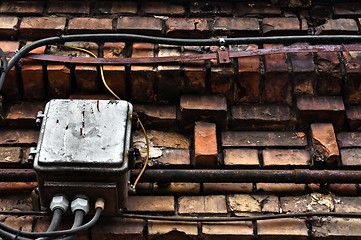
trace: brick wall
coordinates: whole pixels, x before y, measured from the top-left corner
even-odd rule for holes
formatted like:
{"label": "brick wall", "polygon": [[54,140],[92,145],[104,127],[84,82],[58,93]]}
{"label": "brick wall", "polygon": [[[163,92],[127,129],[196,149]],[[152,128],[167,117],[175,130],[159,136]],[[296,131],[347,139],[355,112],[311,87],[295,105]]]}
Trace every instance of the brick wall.
{"label": "brick wall", "polygon": [[[105,66],[104,72],[107,83],[121,98],[131,101],[146,125],[152,145],[152,155],[149,168],[160,169],[168,168],[263,169],[347,169],[360,170],[361,140],[361,119],[360,56],[358,52],[345,50],[341,52],[325,53],[289,53],[231,59],[231,64],[221,66],[213,61],[195,61],[169,65],[164,64],[123,66]],[[10,53],[27,43],[42,38],[61,34],[109,32],[114,33],[131,33],[170,37],[203,38],[222,36],[272,36],[318,34],[359,34],[360,28],[361,4],[356,2],[346,4],[336,3],[315,3],[311,5],[306,1],[275,1],[273,6],[269,1],[245,2],[166,2],[144,1],[131,2],[107,1],[2,1],[0,5],[0,48]],[[237,216],[314,211],[339,212],[360,212],[360,185],[356,184],[235,183],[205,183],[171,183],[164,185],[153,183],[141,183],[137,193],[130,196],[128,211],[134,213],[164,214],[178,216]],[[36,115],[51,98],[92,99],[107,99],[112,98],[103,86],[96,67],[55,64],[25,59],[8,73],[0,100],[0,169],[32,168],[27,158],[30,147],[36,146],[39,132],[34,123]],[[93,229],[79,235],[79,239],[125,239],[277,239],[360,239],[360,219],[316,218],[227,223],[196,223],[131,220],[116,218],[104,218]],[[128,57],[180,56],[195,53],[209,53],[218,50],[213,47],[191,47],[136,43],[93,43],[77,42],[70,45],[86,48],[98,56],[107,58]],[[31,191],[37,183],[1,183],[0,209],[31,209]],[[50,219],[25,216],[17,217],[4,216],[1,221],[21,229],[39,231],[45,230]],[[45,46],[32,52],[81,57],[87,54],[54,46]],[[230,51],[279,47],[279,45],[230,45]],[[71,219],[66,219],[63,228],[70,224]],[[140,132],[136,132],[135,137],[141,138]]]}

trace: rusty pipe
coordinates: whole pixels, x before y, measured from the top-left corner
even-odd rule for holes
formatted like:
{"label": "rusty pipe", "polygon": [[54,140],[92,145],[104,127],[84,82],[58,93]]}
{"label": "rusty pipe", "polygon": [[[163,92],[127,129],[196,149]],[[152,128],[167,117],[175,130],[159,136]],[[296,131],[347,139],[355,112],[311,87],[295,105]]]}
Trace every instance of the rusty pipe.
{"label": "rusty pipe", "polygon": [[[313,170],[305,169],[283,170],[278,169],[274,170],[269,169],[265,170],[261,169],[239,169],[235,170],[223,169],[149,169],[145,171],[140,180],[142,182],[204,182],[247,183],[259,182],[268,183],[361,183],[361,170]],[[36,176],[34,170],[30,169],[2,169],[0,172],[0,182],[36,182]],[[140,170],[131,170],[131,182],[138,176]]]}

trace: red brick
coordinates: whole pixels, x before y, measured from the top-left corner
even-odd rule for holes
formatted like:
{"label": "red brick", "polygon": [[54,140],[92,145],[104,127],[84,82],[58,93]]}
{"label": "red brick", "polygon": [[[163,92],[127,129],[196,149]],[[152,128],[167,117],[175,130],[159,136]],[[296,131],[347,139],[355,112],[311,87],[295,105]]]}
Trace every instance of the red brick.
{"label": "red brick", "polygon": [[325,52],[323,53],[316,53],[316,69],[318,76],[317,81],[318,79],[318,93],[321,95],[342,95],[342,82],[343,82],[341,70],[341,66],[338,58],[338,54],[334,52]]}
{"label": "red brick", "polygon": [[153,160],[152,162],[153,166],[158,166],[156,167],[163,166],[169,167],[174,166],[189,166],[190,164],[190,154],[188,149],[164,149],[161,157]]}
{"label": "red brick", "polygon": [[223,152],[224,160],[224,164],[227,166],[258,166],[260,165],[258,157],[258,151],[255,149],[224,149]]}
{"label": "red brick", "polygon": [[206,223],[202,224],[202,239],[207,240],[224,240],[237,239],[252,240],[253,238],[253,227],[251,222],[219,222],[217,223]]}
{"label": "red brick", "polygon": [[[12,68],[7,74],[3,84],[2,90],[2,94],[5,98],[6,99],[19,99],[20,97],[19,85],[17,79],[17,75],[15,71],[15,68]],[[0,47],[5,53],[9,53],[11,54],[15,52],[19,47],[19,42],[11,41],[0,41]]]}
{"label": "red brick", "polygon": [[0,19],[0,33],[3,37],[4,38],[11,38],[15,37],[16,32],[17,28],[18,19],[17,17],[1,16]]}
{"label": "red brick", "polygon": [[181,70],[179,66],[167,66],[163,65],[157,67],[157,99],[158,101],[169,102],[176,102],[178,101],[180,96],[182,83],[183,81],[181,74]]}
{"label": "red brick", "polygon": [[111,13],[116,14],[136,14],[138,9],[137,4],[136,2],[114,2],[113,0],[112,4]]}
{"label": "red brick", "polygon": [[231,107],[231,120],[230,124],[232,129],[243,130],[284,130],[291,127],[291,113],[289,107],[286,105],[282,105],[268,104],[266,105],[235,105]]}
{"label": "red brick", "polygon": [[228,196],[229,207],[232,212],[239,213],[262,213],[260,212],[266,213],[273,212],[278,213],[279,211],[279,201],[277,197],[276,196],[260,195],[237,194],[233,195]]}
{"label": "red brick", "polygon": [[16,13],[17,15],[24,14],[40,14],[43,12],[44,6],[44,2],[32,1],[5,1],[1,3],[0,8],[0,12],[3,13]]}
{"label": "red brick", "polygon": [[1,182],[0,185],[0,191],[6,195],[13,195],[22,194],[27,192],[31,192],[33,190],[38,186],[37,183],[38,182]]}
{"label": "red brick", "polygon": [[38,39],[53,36],[59,35],[63,33],[64,33],[66,21],[66,17],[26,17],[21,21],[20,28],[20,37],[24,39]]}
{"label": "red brick", "polygon": [[356,130],[356,131],[361,129],[361,110],[360,106],[351,106],[346,109],[346,115],[348,123],[349,126],[351,130]]}
{"label": "red brick", "polygon": [[361,160],[360,162],[361,152],[361,148],[353,148],[351,149],[341,149],[341,161],[343,166],[361,166]]}
{"label": "red brick", "polygon": [[358,194],[358,185],[356,184],[329,184],[328,186],[328,190],[334,194],[337,195],[347,196],[356,195]]}
{"label": "red brick", "polygon": [[361,210],[361,204],[360,206],[361,201],[361,197],[353,197],[337,196],[339,197],[335,197],[334,202],[335,200],[335,212],[342,212],[353,213],[360,212]]}
{"label": "red brick", "polygon": [[355,51],[346,51],[342,53],[344,58],[346,62],[345,64],[347,73],[347,77],[346,77],[344,86],[344,90],[345,101],[349,103],[360,103],[361,101],[361,86],[359,83],[359,74],[361,70],[361,55],[359,52]]}
{"label": "red brick", "polygon": [[305,8],[311,6],[312,1],[310,0],[297,0],[289,1],[277,0],[273,0],[272,3],[278,6],[292,9],[297,8]]}
{"label": "red brick", "polygon": [[0,145],[5,145],[3,146],[12,145],[30,145],[35,146],[37,142],[38,138],[39,132],[35,130],[19,130],[4,129],[0,130],[0,135],[2,136],[0,140]]}
{"label": "red brick", "polygon": [[194,130],[194,147],[195,155],[193,164],[197,167],[201,167],[205,168],[216,167],[218,164],[218,148],[216,130],[216,125],[212,123],[200,122],[196,122]]}
{"label": "red brick", "polygon": [[173,213],[174,211],[174,197],[172,196],[129,196],[128,199],[127,210],[133,212],[166,212]]}
{"label": "red brick", "polygon": [[279,131],[273,132],[251,131],[245,131],[235,132],[230,131],[222,133],[222,147],[281,147],[279,146],[288,147],[302,147],[307,146],[307,142],[306,135],[302,132],[287,132]]}
{"label": "red brick", "polygon": [[287,150],[275,149],[271,149],[273,150],[263,150],[263,158],[264,166],[267,167],[271,167],[278,166],[276,167],[300,166],[305,167],[309,166],[310,160],[310,155],[308,151],[304,150],[297,150],[293,149]]}
{"label": "red brick", "polygon": [[162,24],[160,19],[152,17],[130,17],[124,16],[126,17],[121,17],[118,19],[117,26],[117,30],[122,32],[123,33],[128,33],[147,34],[158,35],[161,33],[162,29]]}
{"label": "red brick", "polygon": [[270,3],[264,2],[252,2],[252,4],[248,3],[237,3],[235,12],[236,10],[237,15],[244,16],[244,15],[249,16],[263,16],[261,17],[268,16],[277,16],[281,15],[281,9],[278,7]]}
{"label": "red brick", "polygon": [[177,111],[176,106],[174,105],[167,105],[139,104],[135,104],[137,105],[133,105],[134,109],[134,111],[141,115],[143,120],[144,119],[146,120],[142,122],[148,127],[146,128],[159,129],[165,128],[168,129],[175,130],[178,128]]}
{"label": "red brick", "polygon": [[144,222],[141,220],[126,219],[118,218],[101,218],[97,223],[92,229],[92,238],[101,240],[112,239],[127,240],[125,239],[143,240],[143,232]]}
{"label": "red brick", "polygon": [[35,122],[37,115],[38,111],[42,111],[45,107],[45,103],[43,102],[16,102],[18,103],[10,104],[9,103],[8,108],[4,116],[4,124],[14,127],[28,127],[30,128],[35,127]]}
{"label": "red brick", "polygon": [[45,97],[45,87],[43,77],[43,69],[41,65],[23,65],[22,68],[22,75],[24,94],[24,99],[38,100],[46,98]]}
{"label": "red brick", "polygon": [[313,157],[314,164],[319,164],[326,163],[327,165],[331,165],[340,164],[341,160],[339,151],[334,130],[332,124],[315,124],[315,123],[310,126],[311,130]]}
{"label": "red brick", "polygon": [[305,31],[300,30],[300,23],[298,19],[299,18],[295,18],[292,17],[288,18],[264,18],[262,24],[262,30],[264,34],[275,35],[288,35],[292,33],[293,34],[301,34]]}
{"label": "red brick", "polygon": [[183,71],[184,73],[184,85],[183,92],[186,94],[201,94],[205,93],[206,89],[206,73],[205,68],[199,67],[184,67]]}
{"label": "red brick", "polygon": [[315,122],[331,122],[334,126],[336,130],[343,128],[344,120],[345,108],[342,97],[323,97],[301,96],[297,97],[298,122],[299,127],[304,128],[308,127],[310,123]]}
{"label": "red brick", "polygon": [[197,239],[198,233],[198,227],[196,223],[186,222],[179,222],[157,221],[150,221],[148,224],[148,229],[149,239],[172,239],[176,240],[189,239]]}
{"label": "red brick", "polygon": [[321,218],[314,222],[312,226],[312,234],[314,239],[330,240],[353,239],[358,239],[361,234],[361,227],[360,229],[361,220],[352,218],[353,219],[343,218]]}
{"label": "red brick", "polygon": [[319,34],[343,34],[347,33],[349,34],[358,32],[358,28],[357,23],[354,19],[328,19],[325,24],[322,25],[318,27],[316,27],[316,32]]}
{"label": "red brick", "polygon": [[210,82],[211,92],[214,94],[219,94],[226,97],[227,99],[231,100],[233,96],[231,94],[231,88],[233,87],[234,77],[234,71],[233,67],[212,67],[210,77]]}
{"label": "red brick", "polygon": [[216,18],[214,24],[213,28],[216,34],[220,35],[233,36],[241,36],[258,35],[260,31],[259,23],[257,18],[231,18],[219,17],[221,18]]}
{"label": "red brick", "polygon": [[90,9],[89,2],[84,1],[72,1],[70,2],[66,1],[52,1],[48,3],[48,8],[47,12],[53,14],[88,14],[90,13]]}
{"label": "red brick", "polygon": [[[288,70],[286,59],[286,55],[284,54],[271,54],[265,56],[265,63],[266,73],[276,72],[279,73],[283,72],[287,72]],[[264,47],[265,49],[272,48],[278,48],[283,47],[283,45],[277,44],[265,44]]]}
{"label": "red brick", "polygon": [[23,231],[28,232],[32,231],[33,221],[34,223],[34,217],[30,216],[7,216],[3,222],[6,225],[13,228]]}
{"label": "red brick", "polygon": [[217,126],[221,128],[225,128],[227,121],[227,103],[225,98],[221,96],[215,95],[182,95],[180,101],[181,120],[184,127],[192,127],[194,123],[199,120],[205,120],[217,123]]}
{"label": "red brick", "polygon": [[359,3],[354,3],[350,2],[346,4],[342,3],[337,3],[333,4],[333,10],[335,15],[338,16],[360,16],[361,14],[361,4]]}
{"label": "red brick", "polygon": [[78,89],[85,92],[94,92],[98,89],[97,82],[97,71],[96,67],[88,66],[76,66],[75,69],[75,73],[77,85],[77,89]]}
{"label": "red brick", "polygon": [[67,98],[69,95],[71,88],[70,69],[63,65],[47,65],[47,74],[49,87],[48,92],[48,94],[50,98]]}
{"label": "red brick", "polygon": [[165,20],[166,30],[166,35],[170,37],[182,37],[186,36],[189,38],[191,37],[196,38],[200,37],[204,38],[209,36],[209,27],[207,22],[206,19],[202,18],[170,18]]}
{"label": "red brick", "polygon": [[218,15],[216,16],[225,15],[232,15],[233,9],[233,7],[231,3],[223,2],[216,2],[210,1],[212,2],[191,2],[190,5],[190,11],[191,15]]}
{"label": "red brick", "polygon": [[320,23],[325,23],[325,19],[332,19],[333,15],[333,13],[331,7],[327,4],[323,4],[319,3],[321,4],[313,4],[310,9],[309,12],[310,17],[315,19],[319,19],[323,22]]}
{"label": "red brick", "polygon": [[361,145],[361,132],[341,132],[337,133],[337,141],[340,148],[355,147],[360,147]]}
{"label": "red brick", "polygon": [[146,2],[146,1],[142,3],[141,8],[142,12],[145,14],[165,15],[183,15],[185,12],[185,10],[183,6],[179,4],[175,4],[164,2]]}
{"label": "red brick", "polygon": [[22,160],[22,149],[19,147],[0,147],[0,160],[1,158],[0,165],[2,166],[6,166],[11,167],[9,166],[15,167],[20,165]]}
{"label": "red brick", "polygon": [[30,194],[21,194],[19,195],[5,196],[1,196],[0,199],[0,210],[7,210],[26,211],[32,211],[32,203],[31,199]]}
{"label": "red brick", "polygon": [[304,184],[284,183],[257,183],[256,185],[257,191],[263,192],[267,192],[283,194],[289,193],[296,194],[305,193],[306,189]]}
{"label": "red brick", "polygon": [[200,183],[170,183],[168,184],[155,184],[153,187],[153,194],[158,195],[190,195],[199,194],[200,192]]}
{"label": "red brick", "polygon": [[108,32],[112,31],[112,22],[113,20],[109,18],[100,18],[102,19],[96,18],[87,18],[83,17],[85,18],[74,18],[69,20],[68,27],[68,33],[89,33],[104,32]]}
{"label": "red brick", "polygon": [[280,202],[281,202],[280,206],[283,212],[285,213],[289,212],[293,213],[298,212],[329,212],[334,210],[334,205],[333,198],[331,194],[311,193],[310,195],[296,196],[292,196],[280,197]]}
{"label": "red brick", "polygon": [[232,194],[241,193],[251,193],[253,189],[253,185],[250,183],[203,183],[203,193],[208,194],[227,194],[234,193]]}
{"label": "red brick", "polygon": [[286,218],[284,219],[277,219],[262,221],[257,221],[258,238],[261,240],[270,239],[290,239],[305,240],[309,239],[308,234],[308,229],[306,225],[305,220],[299,219]]}
{"label": "red brick", "polygon": [[178,213],[181,214],[205,214],[210,213],[215,214],[220,213],[227,213],[226,200],[225,196],[219,195],[209,195],[205,196],[192,196],[180,197],[178,200],[178,208],[179,206]]}

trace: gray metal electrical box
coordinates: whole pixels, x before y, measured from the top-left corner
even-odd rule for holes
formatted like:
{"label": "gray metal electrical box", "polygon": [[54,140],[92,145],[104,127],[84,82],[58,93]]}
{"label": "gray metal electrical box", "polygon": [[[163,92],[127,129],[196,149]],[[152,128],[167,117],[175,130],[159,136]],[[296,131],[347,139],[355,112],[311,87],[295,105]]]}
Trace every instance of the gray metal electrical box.
{"label": "gray metal electrical box", "polygon": [[55,194],[64,194],[71,198],[78,194],[83,194],[89,197],[92,205],[98,197],[105,198],[106,204],[104,215],[115,215],[119,209],[126,207],[129,175],[128,168],[128,151],[130,146],[132,105],[126,101],[114,100],[52,100],[46,106],[43,116],[39,139],[34,160],[34,168],[36,172],[39,186],[41,205],[47,207]]}

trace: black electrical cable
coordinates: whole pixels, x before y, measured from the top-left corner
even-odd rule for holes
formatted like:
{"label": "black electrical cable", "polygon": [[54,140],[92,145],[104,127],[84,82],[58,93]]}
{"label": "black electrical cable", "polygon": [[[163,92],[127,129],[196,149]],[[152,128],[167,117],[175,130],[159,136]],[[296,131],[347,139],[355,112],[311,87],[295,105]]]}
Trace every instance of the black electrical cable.
{"label": "black electrical cable", "polygon": [[[62,216],[64,212],[63,213],[63,209],[57,208],[56,208],[53,213],[53,216],[48,228],[46,232],[51,232],[55,231],[58,227],[61,221]],[[37,240],[45,240],[48,238],[40,238]]]}
{"label": "black electrical cable", "polygon": [[[76,228],[82,225],[85,214],[86,213],[82,210],[76,210],[74,213],[74,219],[73,224],[71,228],[72,229]],[[66,237],[60,239],[62,240],[72,240],[73,238],[73,236],[68,236]]]}
{"label": "black electrical cable", "polygon": [[[234,44],[249,44],[280,43],[284,43],[288,44],[300,42],[307,42],[311,44],[341,44],[361,42],[361,35],[316,35],[294,36],[280,36],[256,37],[222,38],[222,42],[220,39],[189,39],[169,38],[129,34],[77,34],[75,35],[66,35],[47,38],[35,41],[32,43],[24,46],[10,59],[5,70],[6,73],[22,58],[26,56],[31,50],[45,45],[56,44],[64,44],[65,42],[80,41],[111,42],[144,42],[158,44],[162,44],[186,46],[226,46]],[[0,74],[0,89],[1,91],[6,74]]]}
{"label": "black electrical cable", "polygon": [[15,240],[13,239],[22,240],[30,240],[30,238],[26,238],[17,236],[13,234],[12,234],[0,229],[0,238],[6,240]]}
{"label": "black electrical cable", "polygon": [[98,220],[101,214],[103,209],[99,207],[97,208],[96,209],[95,214],[91,220],[87,223],[79,227],[72,229],[66,230],[62,230],[50,232],[41,233],[29,232],[20,231],[11,227],[8,226],[2,223],[0,223],[0,229],[9,233],[13,234],[17,236],[25,237],[33,239],[41,237],[56,237],[73,235],[79,232],[87,229],[93,226]]}

